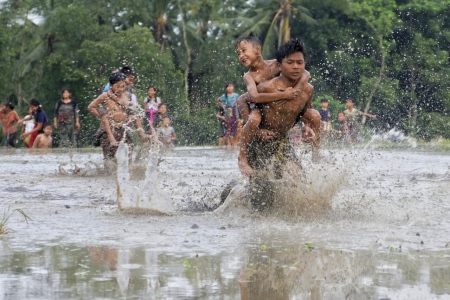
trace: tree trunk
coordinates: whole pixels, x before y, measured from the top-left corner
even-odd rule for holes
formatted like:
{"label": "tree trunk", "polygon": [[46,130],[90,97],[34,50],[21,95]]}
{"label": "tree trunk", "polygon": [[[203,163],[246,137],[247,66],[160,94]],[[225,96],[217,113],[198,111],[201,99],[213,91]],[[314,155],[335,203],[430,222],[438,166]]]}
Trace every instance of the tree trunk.
{"label": "tree trunk", "polygon": [[411,100],[410,117],[409,125],[410,129],[410,133],[414,136],[416,135],[417,119],[418,115],[417,98],[415,94],[416,82],[415,75],[415,71],[413,67],[411,69],[411,75],[410,96]]}
{"label": "tree trunk", "polygon": [[[191,55],[191,50],[188,43],[187,38],[186,26],[185,21],[185,16],[182,9],[180,2],[180,0],[177,0],[178,7],[180,11],[182,18],[181,22],[182,26],[182,31],[183,41],[186,51],[186,65],[184,73],[184,94],[185,100],[188,104],[189,102],[189,79],[190,67],[192,62]],[[189,114],[189,109],[185,112]]]}
{"label": "tree trunk", "polygon": [[[381,52],[381,65],[378,78],[375,85],[374,89],[371,92],[367,100],[367,102],[364,109],[364,113],[368,113],[368,112],[370,108],[373,97],[376,91],[379,87],[384,76],[385,62],[385,53],[384,48],[382,42],[383,42],[383,38],[382,36],[378,36]],[[366,121],[366,116],[363,116],[361,121],[362,125],[364,125]]]}

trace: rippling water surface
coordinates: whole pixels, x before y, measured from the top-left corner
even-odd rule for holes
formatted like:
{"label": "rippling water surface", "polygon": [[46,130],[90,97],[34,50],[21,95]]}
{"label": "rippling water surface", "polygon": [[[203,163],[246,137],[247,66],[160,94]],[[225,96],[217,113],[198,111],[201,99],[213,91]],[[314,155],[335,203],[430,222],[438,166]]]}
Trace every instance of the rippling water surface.
{"label": "rippling water surface", "polygon": [[[224,187],[233,179],[246,183],[238,173],[236,152],[218,148],[180,148],[162,155],[158,169],[158,187],[171,200],[177,212],[169,217],[143,214],[125,214],[117,210],[115,177],[95,174],[96,165],[102,166],[101,153],[87,150],[71,153],[31,154],[27,152],[3,151],[0,157],[0,178],[3,184],[0,190],[0,214],[20,207],[32,220],[27,223],[19,213],[14,212],[6,225],[13,232],[0,236],[0,299],[450,299],[450,155],[443,153],[410,151],[324,150],[325,159],[320,164],[312,164],[304,156],[303,169],[311,185],[302,187],[306,197],[329,196],[331,207],[320,212],[309,213],[308,209],[298,215],[288,217],[232,210],[220,213],[198,211],[212,203],[218,203]],[[301,184],[291,188],[295,198],[302,188]]]}

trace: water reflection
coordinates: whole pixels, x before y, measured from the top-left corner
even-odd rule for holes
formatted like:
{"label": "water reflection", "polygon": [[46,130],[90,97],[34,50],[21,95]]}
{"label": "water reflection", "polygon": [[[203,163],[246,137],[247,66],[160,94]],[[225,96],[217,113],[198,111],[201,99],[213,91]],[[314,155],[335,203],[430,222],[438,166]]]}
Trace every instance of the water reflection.
{"label": "water reflection", "polygon": [[164,253],[145,248],[117,248],[105,246],[81,247],[77,245],[60,245],[54,243],[38,246],[11,244],[6,240],[0,244],[0,299],[48,299],[52,298],[67,299],[77,298],[128,299],[240,299],[244,300],[263,299],[271,300],[302,299],[450,299],[450,253],[401,253],[389,251],[382,253],[368,251],[350,251],[315,249],[310,245],[296,245],[273,247],[250,245],[238,254],[225,252],[215,255],[204,254],[191,256],[184,253]]}

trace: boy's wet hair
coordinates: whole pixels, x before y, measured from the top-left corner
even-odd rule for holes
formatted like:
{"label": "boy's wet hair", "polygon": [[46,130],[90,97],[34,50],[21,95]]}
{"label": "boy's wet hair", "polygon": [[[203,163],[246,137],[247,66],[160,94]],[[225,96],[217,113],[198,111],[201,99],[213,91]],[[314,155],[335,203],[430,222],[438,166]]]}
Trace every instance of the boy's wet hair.
{"label": "boy's wet hair", "polygon": [[303,42],[296,38],[293,38],[288,41],[282,45],[280,47],[276,53],[276,58],[278,63],[282,63],[282,60],[288,56],[296,52],[302,52],[303,54],[304,59],[306,59],[306,55],[305,48]]}
{"label": "boy's wet hair", "polygon": [[130,66],[123,66],[120,70],[120,72],[124,74],[125,76],[130,75],[136,76],[133,70]]}
{"label": "boy's wet hair", "polygon": [[2,106],[3,105],[7,107],[11,110],[14,110],[14,106],[15,107],[11,101],[9,100],[5,100],[7,101],[2,102]]}
{"label": "boy's wet hair", "polygon": [[51,127],[49,128],[53,129],[52,125],[49,123],[45,123],[42,128],[42,130],[48,127]]}
{"label": "boy's wet hair", "polygon": [[158,109],[162,107],[163,106],[165,106],[167,109],[167,105],[165,103],[161,103],[158,105]]}
{"label": "boy's wet hair", "polygon": [[326,102],[327,102],[329,101],[325,98],[322,98],[321,101],[321,103]]}
{"label": "boy's wet hair", "polygon": [[112,85],[116,83],[121,81],[125,81],[126,77],[123,73],[119,72],[115,73],[112,73],[109,78],[109,82],[111,86]]}
{"label": "boy's wet hair", "polygon": [[235,48],[237,48],[241,42],[246,41],[254,45],[257,45],[262,46],[262,44],[258,37],[257,38],[253,31],[248,34],[250,35],[244,36],[239,37],[236,41]]}

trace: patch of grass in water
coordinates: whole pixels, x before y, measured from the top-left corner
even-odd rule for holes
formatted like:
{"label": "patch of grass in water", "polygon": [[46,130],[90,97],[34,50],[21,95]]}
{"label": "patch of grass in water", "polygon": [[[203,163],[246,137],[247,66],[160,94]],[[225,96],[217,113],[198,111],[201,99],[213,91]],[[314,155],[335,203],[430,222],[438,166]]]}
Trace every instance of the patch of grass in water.
{"label": "patch of grass in water", "polygon": [[3,234],[7,234],[13,232],[13,230],[7,227],[7,224],[10,218],[14,212],[17,212],[21,214],[24,218],[27,223],[29,222],[27,221],[32,219],[21,209],[15,209],[11,211],[9,206],[6,212],[4,212],[3,217],[0,222],[0,235]]}

